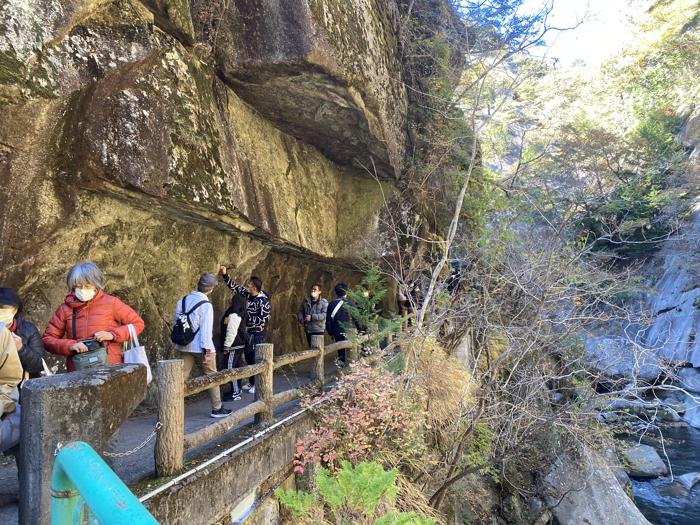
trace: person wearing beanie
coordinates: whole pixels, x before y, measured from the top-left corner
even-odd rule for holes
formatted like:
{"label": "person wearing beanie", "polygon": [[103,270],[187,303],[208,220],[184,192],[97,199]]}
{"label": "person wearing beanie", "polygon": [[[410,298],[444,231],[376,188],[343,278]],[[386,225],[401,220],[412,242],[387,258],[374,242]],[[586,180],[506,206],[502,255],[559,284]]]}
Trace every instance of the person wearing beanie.
{"label": "person wearing beanie", "polygon": [[44,348],[40,332],[34,324],[24,318],[22,314],[22,302],[15,289],[2,287],[0,291],[0,320],[11,333],[23,368],[30,378],[35,378],[40,376],[43,369]]}
{"label": "person wearing beanie", "polygon": [[[194,366],[196,358],[199,358],[204,373],[209,375],[217,372],[213,334],[214,311],[209,299],[217,283],[217,277],[211,273],[204,273],[200,276],[197,286],[197,290],[191,292],[178,301],[173,319],[172,326],[180,319],[184,318],[194,332],[194,339],[187,345],[175,345],[175,348],[179,353],[184,362],[184,376],[185,380],[189,377]],[[213,386],[209,391],[212,408],[210,418],[222,418],[231,414],[231,410],[223,408],[219,386]]]}

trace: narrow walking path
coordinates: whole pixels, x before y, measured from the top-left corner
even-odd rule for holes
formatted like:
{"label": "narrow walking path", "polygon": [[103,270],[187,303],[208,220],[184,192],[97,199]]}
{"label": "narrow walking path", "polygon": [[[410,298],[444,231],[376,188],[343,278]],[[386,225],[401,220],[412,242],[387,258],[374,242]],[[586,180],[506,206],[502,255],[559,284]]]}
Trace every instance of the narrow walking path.
{"label": "narrow walking path", "polygon": [[[131,454],[114,458],[113,469],[129,486],[155,474],[154,455],[155,437],[142,448]],[[17,523],[19,486],[15,461],[13,457],[0,457],[0,523],[4,525],[12,525]],[[156,413],[132,415],[123,423],[117,434],[115,452],[123,452],[132,450],[142,443],[152,433],[156,423]],[[185,431],[190,432],[200,429],[216,421],[210,417],[211,407],[208,392],[203,392],[193,398],[187,398],[185,402]],[[274,392],[278,393],[293,388],[300,388],[311,381],[310,361],[275,371]],[[188,452],[185,458],[202,454],[219,443],[229,440],[244,427],[252,422],[252,418],[234,427],[227,434],[203,447]],[[242,399],[238,401],[225,402],[224,406],[234,411],[252,403],[255,396],[243,390]],[[326,362],[326,375],[337,371],[333,358],[329,357]],[[299,403],[295,401],[288,406],[279,408],[285,411]]]}

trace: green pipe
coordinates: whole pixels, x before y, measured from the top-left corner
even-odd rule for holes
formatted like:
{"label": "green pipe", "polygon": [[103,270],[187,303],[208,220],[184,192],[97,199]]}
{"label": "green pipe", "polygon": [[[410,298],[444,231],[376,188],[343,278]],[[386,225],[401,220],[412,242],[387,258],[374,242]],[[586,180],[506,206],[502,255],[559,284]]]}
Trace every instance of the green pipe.
{"label": "green pipe", "polygon": [[85,506],[100,525],[158,525],[155,519],[97,453],[86,443],[78,441],[64,446],[59,452],[53,467],[51,490],[51,525],[83,524]]}

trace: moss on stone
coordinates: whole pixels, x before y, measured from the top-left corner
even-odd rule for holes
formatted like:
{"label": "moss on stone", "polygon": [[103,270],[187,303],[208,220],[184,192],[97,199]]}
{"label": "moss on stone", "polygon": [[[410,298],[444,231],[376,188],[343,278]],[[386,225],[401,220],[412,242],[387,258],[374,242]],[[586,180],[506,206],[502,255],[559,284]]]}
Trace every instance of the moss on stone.
{"label": "moss on stone", "polygon": [[18,82],[22,76],[23,70],[23,63],[16,58],[15,54],[9,51],[0,51],[0,84],[6,84]]}
{"label": "moss on stone", "polygon": [[188,43],[193,43],[195,38],[194,35],[194,29],[190,9],[189,0],[165,0],[164,5],[168,18],[181,35],[187,36]]}
{"label": "moss on stone", "polygon": [[144,0],[145,5],[155,14],[155,21],[158,26],[182,42],[187,45],[192,45],[195,41],[195,33],[191,13],[189,0]]}

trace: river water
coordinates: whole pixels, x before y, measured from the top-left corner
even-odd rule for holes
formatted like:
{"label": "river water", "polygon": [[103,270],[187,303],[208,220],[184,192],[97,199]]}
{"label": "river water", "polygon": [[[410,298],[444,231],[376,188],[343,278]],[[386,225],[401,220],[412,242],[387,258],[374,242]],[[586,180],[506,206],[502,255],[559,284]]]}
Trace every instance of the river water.
{"label": "river water", "polygon": [[[689,492],[678,484],[671,482],[671,476],[647,481],[641,481],[633,480],[633,489],[636,504],[648,520],[655,525],[700,525],[700,483]],[[675,476],[687,473],[700,471],[700,430],[690,427],[664,428],[665,448]]]}

